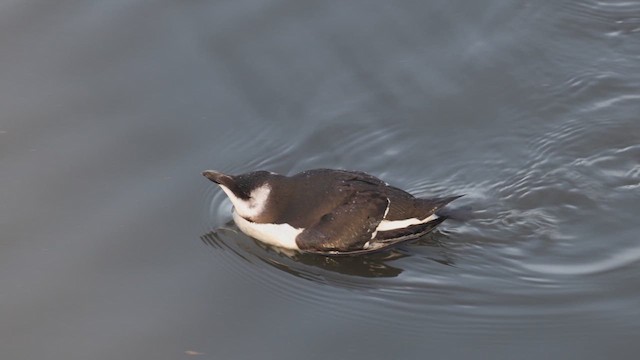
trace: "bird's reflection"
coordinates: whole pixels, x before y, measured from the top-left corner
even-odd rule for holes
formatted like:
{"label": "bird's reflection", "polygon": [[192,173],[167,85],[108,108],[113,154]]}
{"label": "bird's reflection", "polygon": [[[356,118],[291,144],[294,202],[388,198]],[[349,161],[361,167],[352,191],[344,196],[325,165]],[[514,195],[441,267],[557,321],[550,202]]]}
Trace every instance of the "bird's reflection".
{"label": "bird's reflection", "polygon": [[[410,255],[410,252],[401,246],[374,253],[351,256],[329,256],[299,252],[271,246],[255,240],[241,233],[233,223],[229,222],[224,226],[201,236],[201,240],[207,245],[217,249],[232,251],[240,257],[250,262],[258,260],[275,268],[301,278],[319,280],[318,269],[343,275],[370,278],[387,278],[396,277],[403,272],[402,268],[391,264]],[[436,236],[427,236],[411,243],[431,247],[444,248]],[[454,262],[445,252],[444,256],[439,258],[428,257],[431,259],[442,264],[452,266]]]}

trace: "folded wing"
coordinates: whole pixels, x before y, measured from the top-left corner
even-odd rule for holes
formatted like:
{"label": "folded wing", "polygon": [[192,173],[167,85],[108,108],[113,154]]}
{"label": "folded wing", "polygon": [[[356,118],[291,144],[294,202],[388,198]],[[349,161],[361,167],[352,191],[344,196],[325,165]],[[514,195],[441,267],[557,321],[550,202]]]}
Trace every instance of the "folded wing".
{"label": "folded wing", "polygon": [[345,201],[330,212],[321,217],[317,223],[301,232],[295,240],[300,250],[312,252],[343,252],[363,249],[364,245],[372,239],[372,235],[383,218],[389,202],[385,195],[372,191],[358,191],[345,198]]}

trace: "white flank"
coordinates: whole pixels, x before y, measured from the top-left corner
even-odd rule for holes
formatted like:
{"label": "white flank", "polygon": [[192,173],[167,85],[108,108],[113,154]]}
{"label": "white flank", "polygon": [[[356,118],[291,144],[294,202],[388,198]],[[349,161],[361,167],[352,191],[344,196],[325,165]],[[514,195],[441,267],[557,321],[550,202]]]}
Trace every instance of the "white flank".
{"label": "white flank", "polygon": [[429,222],[438,218],[439,217],[434,214],[430,216],[423,219],[412,218],[403,220],[399,220],[391,221],[385,220],[381,221],[377,228],[376,227],[376,232],[381,231],[395,230],[396,229],[405,228],[412,225],[423,224]]}
{"label": "white flank", "polygon": [[250,199],[246,200],[238,198],[230,189],[225,186],[220,184],[220,186],[230,199],[236,211],[242,216],[246,218],[252,218],[261,214],[265,207],[271,190],[271,188],[266,184],[252,191],[250,195]]}
{"label": "white flank", "polygon": [[235,210],[233,213],[233,219],[242,232],[258,240],[271,245],[289,249],[299,250],[295,240],[296,238],[304,229],[295,228],[287,224],[263,224],[251,222],[245,219]]}

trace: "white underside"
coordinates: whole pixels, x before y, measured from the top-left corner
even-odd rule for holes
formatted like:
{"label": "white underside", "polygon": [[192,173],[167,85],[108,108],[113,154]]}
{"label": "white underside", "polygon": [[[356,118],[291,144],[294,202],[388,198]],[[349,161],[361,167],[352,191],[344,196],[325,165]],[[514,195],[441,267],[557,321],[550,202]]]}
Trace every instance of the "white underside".
{"label": "white underside", "polygon": [[296,238],[304,229],[295,228],[287,224],[263,224],[251,222],[243,218],[234,210],[233,213],[233,219],[242,232],[258,240],[268,244],[288,249],[299,250],[295,240]]}

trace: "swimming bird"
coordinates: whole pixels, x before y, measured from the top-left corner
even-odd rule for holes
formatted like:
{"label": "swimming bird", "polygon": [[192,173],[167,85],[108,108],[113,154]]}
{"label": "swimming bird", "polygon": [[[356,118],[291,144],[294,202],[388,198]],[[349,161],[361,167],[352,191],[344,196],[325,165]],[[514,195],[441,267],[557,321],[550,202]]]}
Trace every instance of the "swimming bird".
{"label": "swimming bird", "polygon": [[258,171],[237,175],[230,175],[212,170],[203,171],[203,175],[220,186],[234,205],[233,219],[242,232],[262,242],[282,248],[329,255],[358,254],[381,250],[404,241],[416,239],[430,232],[447,217],[438,211],[462,195],[428,199],[418,198],[375,177],[364,172],[327,169],[315,169],[288,176],[266,171]]}

